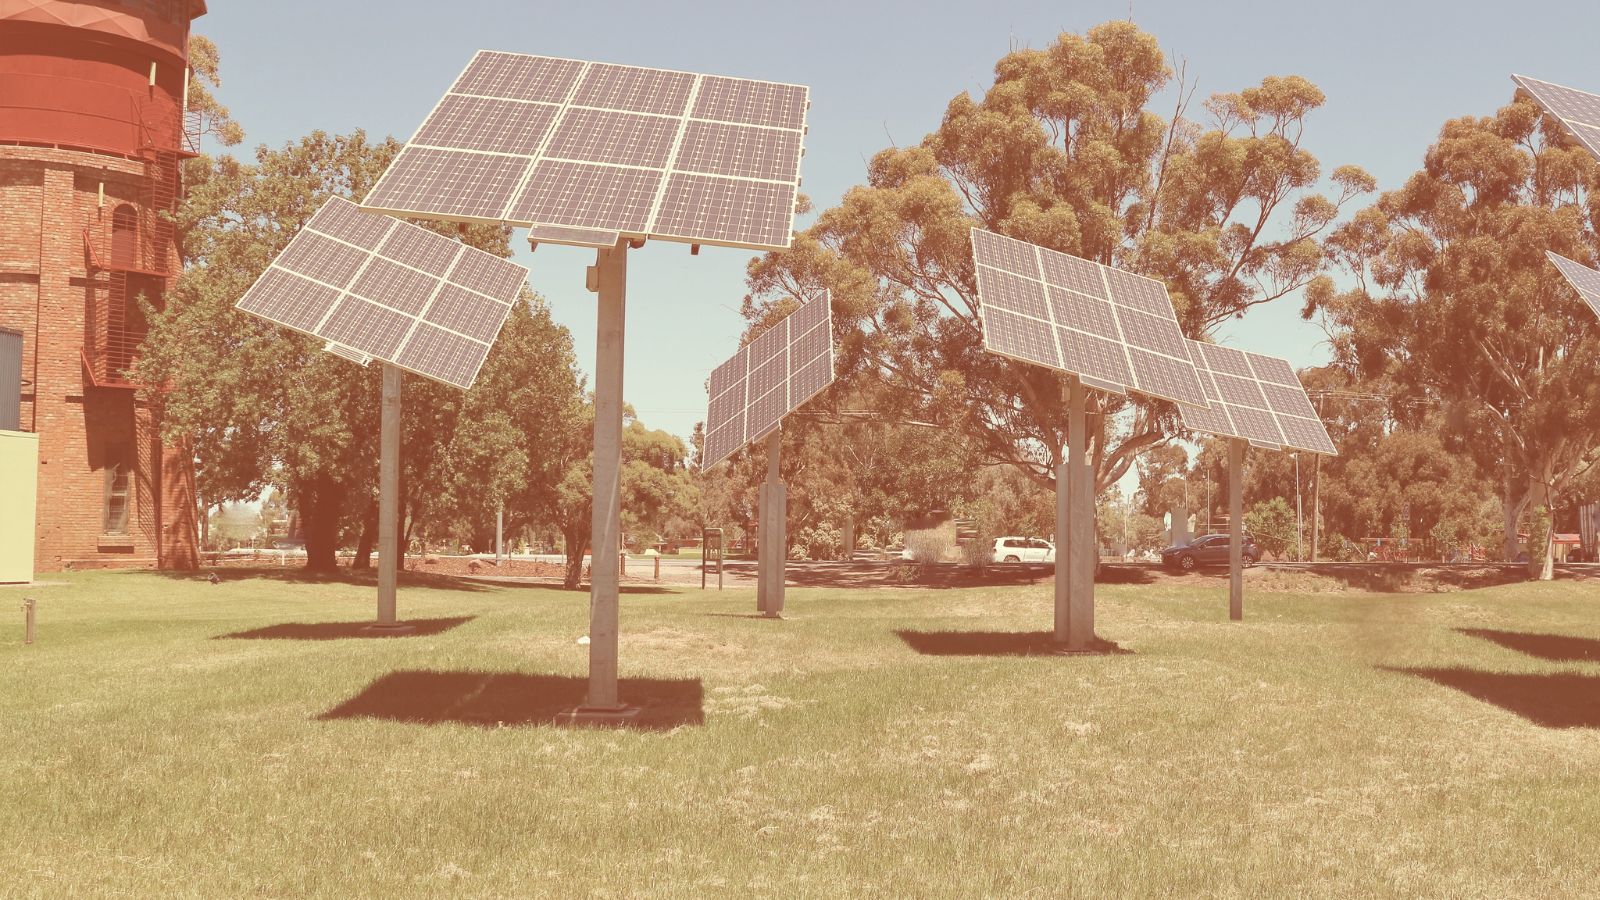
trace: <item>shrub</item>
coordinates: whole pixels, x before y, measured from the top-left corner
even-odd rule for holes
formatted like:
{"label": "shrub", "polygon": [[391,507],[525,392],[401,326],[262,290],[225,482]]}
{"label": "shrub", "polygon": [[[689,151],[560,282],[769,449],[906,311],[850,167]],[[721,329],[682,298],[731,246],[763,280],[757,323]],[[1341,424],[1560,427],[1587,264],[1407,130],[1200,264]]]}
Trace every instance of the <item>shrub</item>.
{"label": "shrub", "polygon": [[914,561],[923,565],[942,562],[954,547],[954,538],[948,529],[927,529],[929,530],[909,531],[905,533],[905,545]]}

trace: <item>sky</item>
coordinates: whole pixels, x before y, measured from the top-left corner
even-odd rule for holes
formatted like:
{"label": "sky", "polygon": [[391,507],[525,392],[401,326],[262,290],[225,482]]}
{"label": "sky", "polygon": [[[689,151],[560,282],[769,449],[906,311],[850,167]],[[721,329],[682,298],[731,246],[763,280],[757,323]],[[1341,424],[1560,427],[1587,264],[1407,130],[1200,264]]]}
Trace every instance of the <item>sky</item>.
{"label": "sky", "polygon": [[[343,0],[214,1],[194,29],[217,42],[222,61],[220,98],[247,133],[240,154],[259,144],[278,147],[314,130],[407,138],[478,49],[492,49],[804,84],[812,90],[802,189],[822,211],[864,179],[866,160],[888,145],[912,145],[938,126],[947,102],[964,91],[978,97],[992,82],[993,64],[1011,48],[1048,46],[1063,30],[1081,33],[1104,20],[1131,18],[1185,66],[1198,98],[1251,87],[1267,75],[1302,74],[1324,91],[1328,102],[1308,119],[1303,145],[1330,171],[1340,164],[1358,164],[1376,177],[1380,190],[1397,188],[1414,170],[1447,118],[1489,114],[1512,98],[1511,72],[1600,91],[1600,4],[1589,0],[1523,0],[1519,3],[1433,0],[1262,3],[1258,0],[1056,0],[1052,2],[826,2],[561,3],[502,0],[360,3]],[[704,383],[711,370],[738,347],[748,251],[708,247],[692,258],[687,245],[654,241],[629,256],[624,394],[646,424],[687,437],[706,411]],[[580,367],[593,372],[596,303],[583,284],[594,251],[544,245],[533,255],[521,233],[512,242],[557,320],[571,329]],[[1286,357],[1299,368],[1327,361],[1320,328],[1299,319],[1300,297],[1292,296],[1252,311],[1217,336],[1232,346]]]}

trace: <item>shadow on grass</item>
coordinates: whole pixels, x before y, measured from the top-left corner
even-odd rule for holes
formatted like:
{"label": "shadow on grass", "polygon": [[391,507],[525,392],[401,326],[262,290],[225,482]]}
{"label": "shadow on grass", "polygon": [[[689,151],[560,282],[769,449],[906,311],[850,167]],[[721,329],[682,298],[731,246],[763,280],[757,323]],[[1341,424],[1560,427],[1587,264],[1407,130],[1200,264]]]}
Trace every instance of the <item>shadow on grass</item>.
{"label": "shadow on grass", "polygon": [[[547,590],[588,595],[592,589],[586,581],[575,588],[568,588],[558,579],[528,576],[475,575],[459,576],[463,580],[485,585],[492,585],[503,588]],[[621,595],[658,595],[676,593],[691,587],[687,584],[674,586],[665,584],[623,584],[618,588]]]}
{"label": "shadow on grass", "polygon": [[1600,676],[1563,673],[1545,674],[1498,673],[1458,668],[1414,668],[1378,667],[1383,670],[1416,676],[1456,690],[1516,714],[1535,724],[1552,728],[1600,728]]}
{"label": "shadow on grass", "polygon": [[[148,574],[154,574],[170,580],[203,583],[214,573],[223,583],[256,579],[291,584],[335,584],[376,586],[377,574],[375,569],[359,570],[343,567],[333,572],[306,570],[302,565],[286,566],[263,565],[259,566],[238,566],[204,567],[195,571],[171,570],[128,570]],[[402,588],[424,588],[473,592],[484,592],[490,590],[489,586],[467,578],[422,572],[406,571],[398,573],[397,585]]]}
{"label": "shadow on grass", "polygon": [[[921,564],[903,560],[838,562],[791,560],[785,566],[785,584],[796,587],[866,588],[889,586],[929,589],[964,589],[978,587],[1048,584],[1054,577],[1054,563],[993,563],[980,568],[956,563]],[[1095,580],[1104,584],[1149,584],[1156,580],[1148,566],[1108,564],[1102,566]],[[757,577],[758,564],[729,560],[726,567],[727,574],[743,581],[754,581]]]}
{"label": "shadow on grass", "polygon": [[387,633],[380,631],[366,631],[374,624],[371,620],[355,622],[287,623],[217,636],[215,639],[305,640],[310,641],[324,640],[409,637],[437,635],[471,621],[474,617],[463,617],[407,620],[399,623],[412,629],[402,633]]}
{"label": "shadow on grass", "polygon": [[1460,628],[1458,633],[1487,640],[1507,648],[1547,660],[1564,662],[1579,661],[1600,661],[1600,640],[1559,635],[1528,633],[1472,628]]}
{"label": "shadow on grass", "polygon": [[966,632],[960,631],[928,632],[897,630],[896,634],[912,649],[922,655],[947,656],[1124,655],[1134,653],[1104,639],[1094,640],[1087,651],[1069,652],[1064,645],[1056,642],[1053,632]]}
{"label": "shadow on grass", "polygon": [[[323,721],[368,718],[431,725],[451,723],[488,727],[557,724],[557,717],[585,702],[588,680],[579,677],[512,673],[400,671],[379,678],[354,697],[318,717]],[[618,691],[621,702],[641,708],[641,715],[629,727],[646,730],[666,730],[684,725],[704,725],[703,690],[700,679],[651,679],[619,678]]]}

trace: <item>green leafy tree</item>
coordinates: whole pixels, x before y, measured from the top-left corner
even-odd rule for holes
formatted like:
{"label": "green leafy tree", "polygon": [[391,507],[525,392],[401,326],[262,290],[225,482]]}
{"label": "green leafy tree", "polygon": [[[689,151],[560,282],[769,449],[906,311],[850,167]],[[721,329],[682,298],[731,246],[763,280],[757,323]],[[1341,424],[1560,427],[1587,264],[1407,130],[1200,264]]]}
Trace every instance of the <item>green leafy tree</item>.
{"label": "green leafy tree", "polygon": [[[1501,481],[1502,545],[1508,559],[1517,552],[1517,524],[1529,508],[1554,505],[1563,488],[1591,464],[1600,441],[1600,386],[1592,376],[1600,362],[1600,334],[1589,311],[1545,258],[1546,249],[1592,264],[1600,250],[1595,231],[1600,208],[1595,189],[1600,166],[1524,96],[1490,116],[1447,121],[1419,172],[1338,230],[1328,248],[1357,282],[1349,291],[1317,290],[1308,295],[1308,314],[1319,313],[1336,327],[1335,348],[1347,365],[1371,378],[1389,378],[1413,394],[1445,405],[1445,430]],[[1548,542],[1531,560],[1533,575],[1552,577],[1552,547]]]}
{"label": "green leafy tree", "polygon": [[1283,497],[1274,497],[1267,501],[1257,504],[1245,513],[1245,524],[1257,544],[1264,551],[1276,558],[1282,558],[1297,547],[1298,535],[1294,511]]}
{"label": "green leafy tree", "polygon": [[[1012,466],[1040,485],[1050,487],[1067,430],[1060,377],[1038,367],[1016,364],[983,352],[968,229],[975,225],[1166,280],[1185,332],[1200,337],[1226,319],[1310,285],[1323,265],[1320,241],[1344,203],[1373,185],[1369,176],[1349,166],[1332,172],[1337,197],[1314,193],[1321,167],[1300,142],[1307,117],[1324,101],[1321,92],[1301,77],[1274,77],[1238,93],[1216,95],[1207,102],[1209,128],[1183,118],[1188,91],[1170,120],[1147,109],[1174,77],[1155,39],[1127,21],[1094,27],[1086,36],[1063,34],[1049,48],[1012,52],[996,63],[994,85],[978,100],[964,93],[951,100],[939,128],[915,146],[885,149],[871,159],[865,185],[851,189],[839,206],[824,211],[792,248],[751,263],[746,314],[758,320],[775,304],[831,288],[845,377],[885,383],[875,405],[881,413],[929,422],[963,436],[982,459]],[[1141,454],[1177,435],[1176,411],[1167,403],[1102,396],[1090,433],[1098,487],[1115,484]]]}
{"label": "green leafy tree", "polygon": [[[234,310],[232,306],[328,196],[362,197],[398,150],[397,142],[370,143],[361,132],[339,137],[317,132],[276,150],[261,146],[249,165],[224,155],[202,167],[178,213],[187,265],[162,310],[149,309],[150,330],[137,365],[138,380],[148,386],[144,398],[162,408],[165,438],[189,443],[196,455],[198,490],[209,504],[254,499],[270,484],[285,490],[305,526],[308,568],[327,570],[336,566],[336,549],[358,530],[374,531],[380,379],[380,367],[362,369],[324,352],[319,342]],[[421,499],[439,479],[464,399],[456,389],[409,377],[404,388],[402,491],[419,502],[403,504],[417,514],[425,509]],[[507,229],[476,225],[459,232],[464,242],[492,252],[507,253]]]}

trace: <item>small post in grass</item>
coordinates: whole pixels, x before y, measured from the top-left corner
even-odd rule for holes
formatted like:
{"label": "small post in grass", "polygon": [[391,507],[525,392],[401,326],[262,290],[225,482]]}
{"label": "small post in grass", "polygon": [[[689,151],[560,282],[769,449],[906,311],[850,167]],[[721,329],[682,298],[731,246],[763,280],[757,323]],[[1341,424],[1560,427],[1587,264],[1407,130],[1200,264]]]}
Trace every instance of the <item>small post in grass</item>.
{"label": "small post in grass", "polygon": [[24,643],[32,645],[35,639],[36,601],[32,598],[25,598],[22,607],[25,614],[25,630]]}

